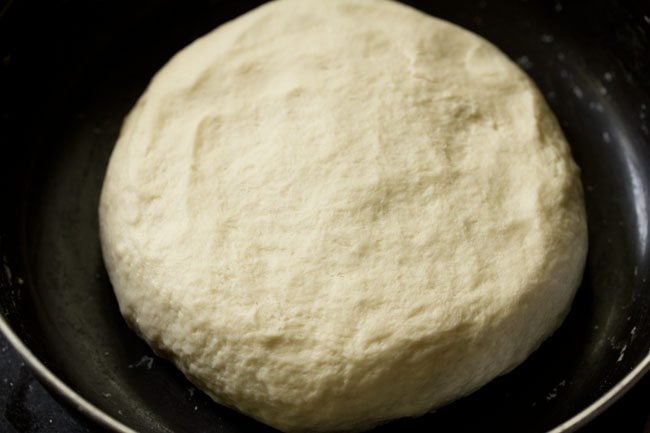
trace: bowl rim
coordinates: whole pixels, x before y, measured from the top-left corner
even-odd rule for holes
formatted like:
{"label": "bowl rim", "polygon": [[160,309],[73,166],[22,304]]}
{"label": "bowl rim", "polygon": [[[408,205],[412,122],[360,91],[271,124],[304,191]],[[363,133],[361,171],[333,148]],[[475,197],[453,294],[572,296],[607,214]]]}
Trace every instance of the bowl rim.
{"label": "bowl rim", "polygon": [[50,392],[54,391],[60,396],[72,407],[80,413],[96,423],[100,426],[115,432],[122,433],[137,433],[136,431],[117,420],[91,403],[75,391],[68,385],[59,378],[47,367],[43,363],[27,346],[13,330],[7,321],[4,315],[0,313],[0,330],[36,376],[45,386]]}
{"label": "bowl rim", "polygon": [[[51,391],[55,392],[80,413],[99,425],[116,433],[137,433],[135,430],[121,422],[88,401],[59,378],[35,355],[12,329],[3,314],[0,314],[0,330],[40,381]],[[570,418],[548,431],[548,433],[566,433],[573,432],[580,428],[606,410],[639,381],[650,369],[650,350],[639,364],[628,373],[617,383],[588,406]]]}

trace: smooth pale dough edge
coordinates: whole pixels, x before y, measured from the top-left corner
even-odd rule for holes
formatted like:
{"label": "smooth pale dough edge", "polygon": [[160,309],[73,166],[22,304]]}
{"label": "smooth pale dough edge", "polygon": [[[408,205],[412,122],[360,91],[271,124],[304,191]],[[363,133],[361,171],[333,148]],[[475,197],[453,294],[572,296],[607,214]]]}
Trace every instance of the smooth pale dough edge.
{"label": "smooth pale dough edge", "polygon": [[466,30],[395,3],[381,0],[281,0],[267,4],[216,29],[180,52],[158,73],[125,122],[108,168],[100,202],[100,230],[104,259],[124,318],[158,353],[174,362],[190,380],[218,401],[284,431],[364,430],[389,419],[418,415],[467,394],[522,362],[563,321],[579,284],[587,250],[586,220],[578,172],[557,122],[532,82],[493,45]]}

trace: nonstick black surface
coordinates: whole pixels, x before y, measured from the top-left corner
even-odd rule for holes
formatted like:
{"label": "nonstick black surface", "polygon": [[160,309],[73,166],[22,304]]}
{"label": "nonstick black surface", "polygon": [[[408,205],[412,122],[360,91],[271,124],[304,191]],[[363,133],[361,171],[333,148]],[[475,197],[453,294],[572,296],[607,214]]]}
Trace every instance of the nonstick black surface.
{"label": "nonstick black surface", "polygon": [[[122,121],[155,72],[177,51],[199,36],[260,3],[248,1],[22,1],[6,2],[0,20],[0,251],[3,263],[0,272],[0,308],[11,327],[42,362],[81,396],[127,426],[143,432],[263,432],[271,429],[211,402],[168,363],[156,357],[122,321],[101,259],[96,212],[104,171]],[[523,67],[539,85],[559,119],[582,171],[589,220],[590,252],[584,279],[570,314],[562,328],[520,367],[470,396],[422,418],[394,422],[379,428],[380,432],[450,430],[517,432],[549,430],[577,414],[617,384],[648,356],[650,348],[650,274],[648,209],[650,205],[650,8],[643,2],[597,2],[433,0],[407,2],[472,30],[492,41]]]}

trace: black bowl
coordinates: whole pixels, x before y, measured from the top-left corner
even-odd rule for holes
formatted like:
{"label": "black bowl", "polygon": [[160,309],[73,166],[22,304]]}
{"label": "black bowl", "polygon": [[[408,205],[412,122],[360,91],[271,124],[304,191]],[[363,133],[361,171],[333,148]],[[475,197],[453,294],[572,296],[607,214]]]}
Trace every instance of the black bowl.
{"label": "black bowl", "polygon": [[[145,432],[196,431],[247,432],[272,431],[267,427],[211,402],[168,363],[154,356],[148,347],[129,330],[121,318],[101,259],[97,222],[98,197],[105,169],[122,121],[153,75],[174,53],[200,35],[260,3],[248,1],[41,1],[18,0],[7,3],[0,16],[0,142],[2,146],[0,174],[0,250],[6,272],[0,274],[0,327],[42,380],[95,420],[120,432],[130,428]],[[650,367],[650,271],[648,210],[650,206],[650,8],[640,2],[597,1],[587,2],[433,0],[408,2],[423,10],[464,26],[489,39],[525,68],[542,90],[559,119],[582,171],[589,220],[590,251],[584,280],[570,314],[561,329],[517,369],[474,394],[429,415],[413,420],[400,420],[381,427],[377,431],[481,430],[506,432],[572,430],[594,416],[634,383]]]}

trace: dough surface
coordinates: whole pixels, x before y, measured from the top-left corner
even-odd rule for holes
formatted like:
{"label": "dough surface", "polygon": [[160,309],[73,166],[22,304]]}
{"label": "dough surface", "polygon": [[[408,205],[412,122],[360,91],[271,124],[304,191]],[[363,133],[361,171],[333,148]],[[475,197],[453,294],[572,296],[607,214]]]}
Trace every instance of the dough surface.
{"label": "dough surface", "polygon": [[364,430],[389,419],[418,415],[469,393],[522,362],[560,324],[568,310],[582,274],[587,247],[586,220],[578,171],[558,124],[532,81],[495,47],[475,34],[397,3],[380,0],[280,0],[265,5],[214,30],[177,54],[157,75],[126,120],[109,165],[101,197],[100,222],[103,255],[122,313],[129,323],[159,354],[172,360],[190,380],[218,401],[284,431]]}

